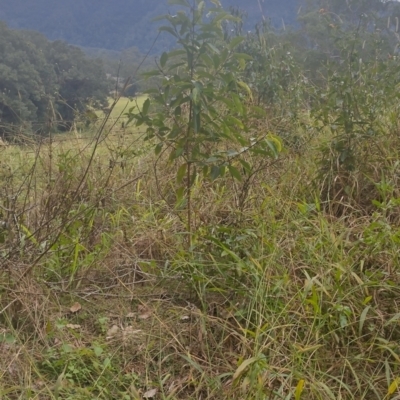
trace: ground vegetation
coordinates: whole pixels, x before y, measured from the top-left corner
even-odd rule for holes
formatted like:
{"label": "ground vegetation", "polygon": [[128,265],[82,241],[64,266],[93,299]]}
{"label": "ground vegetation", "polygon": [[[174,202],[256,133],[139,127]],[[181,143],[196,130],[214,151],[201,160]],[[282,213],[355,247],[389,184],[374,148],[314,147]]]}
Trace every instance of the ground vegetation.
{"label": "ground vegetation", "polygon": [[0,295],[0,395],[5,399],[238,399],[385,400],[399,398],[399,247],[400,195],[398,97],[400,70],[397,47],[399,26],[395,6],[372,2],[354,22],[353,7],[367,2],[330,3],[312,2],[299,15],[299,31],[276,32],[266,20],[252,32],[243,31],[240,13],[224,10],[217,1],[171,0],[182,12],[161,17],[161,33],[173,36],[178,46],[156,58],[156,67],[144,76],[156,83],[147,93],[133,99],[110,98],[107,111],[96,110],[98,120],[87,128],[19,146],[2,144],[0,171]]}

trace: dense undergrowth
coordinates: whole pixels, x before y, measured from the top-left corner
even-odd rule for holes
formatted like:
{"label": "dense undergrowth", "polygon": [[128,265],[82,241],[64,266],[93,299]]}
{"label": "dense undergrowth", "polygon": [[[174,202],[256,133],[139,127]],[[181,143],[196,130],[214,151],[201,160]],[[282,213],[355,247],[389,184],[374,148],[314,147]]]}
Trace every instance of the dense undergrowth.
{"label": "dense undergrowth", "polygon": [[[84,133],[0,148],[0,240],[1,260],[0,283],[0,398],[7,399],[366,399],[399,399],[399,347],[399,229],[400,129],[396,116],[396,59],[361,63],[351,56],[346,68],[326,69],[326,85],[310,83],[284,45],[267,46],[271,34],[267,30],[244,41],[226,37],[227,56],[220,41],[224,31],[199,19],[195,22],[208,32],[203,36],[194,30],[185,39],[184,18],[179,23],[181,39],[200,43],[198,47],[183,43],[187,52],[164,55],[160,61],[161,88],[138,108],[129,110],[123,124],[103,121]],[[191,64],[190,52],[201,50],[200,57],[212,59],[216,74],[205,74],[202,64]],[[274,77],[272,90],[261,92],[267,75]],[[263,55],[269,60],[268,71],[260,69],[265,60],[254,55]],[[342,53],[352,56],[358,47],[356,43]],[[175,68],[182,68],[172,81],[169,75]],[[207,90],[209,82],[217,85],[213,91]],[[210,46],[209,38],[222,47]],[[223,70],[227,66],[234,76]]]}

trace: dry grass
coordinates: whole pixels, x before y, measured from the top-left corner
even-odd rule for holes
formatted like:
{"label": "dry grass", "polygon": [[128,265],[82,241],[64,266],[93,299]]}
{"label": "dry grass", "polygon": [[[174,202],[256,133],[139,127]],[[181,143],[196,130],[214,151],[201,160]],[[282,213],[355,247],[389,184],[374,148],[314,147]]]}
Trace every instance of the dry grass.
{"label": "dry grass", "polygon": [[[398,200],[388,195],[371,215],[352,202],[343,216],[323,211],[314,179],[318,150],[310,144],[300,152],[288,151],[280,161],[261,171],[248,187],[229,179],[206,182],[198,179],[193,191],[195,232],[192,249],[186,249],[184,211],[175,208],[174,169],[165,163],[154,173],[155,158],[149,150],[139,144],[140,132],[133,134],[117,132],[115,127],[96,145],[90,134],[30,147],[1,147],[1,180],[0,239],[1,263],[0,286],[0,399],[143,399],[381,399],[398,398],[399,283],[398,262]],[[396,179],[397,169],[386,166],[385,177]],[[388,137],[381,144],[394,156]],[[246,190],[246,202],[240,202],[242,191]]]}

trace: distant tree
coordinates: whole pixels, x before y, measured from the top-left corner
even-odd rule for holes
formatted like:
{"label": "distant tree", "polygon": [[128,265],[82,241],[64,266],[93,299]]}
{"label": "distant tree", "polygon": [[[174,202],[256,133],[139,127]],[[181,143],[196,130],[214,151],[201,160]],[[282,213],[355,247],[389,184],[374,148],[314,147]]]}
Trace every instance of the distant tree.
{"label": "distant tree", "polygon": [[20,35],[8,29],[4,23],[0,23],[0,130],[10,124],[17,124],[23,121],[31,121],[36,119],[40,120],[44,118],[46,107],[48,100],[48,90],[55,82],[55,76],[54,72],[47,62],[43,52],[37,51],[36,47],[33,43],[25,41]]}
{"label": "distant tree", "polygon": [[109,90],[109,85],[106,80],[104,69],[100,60],[91,60],[86,57],[81,49],[71,46],[61,41],[56,41],[48,45],[48,60],[53,67],[57,78],[57,87],[56,98],[57,110],[64,122],[59,125],[62,127],[69,128],[74,119],[75,114],[84,111],[89,102],[93,107],[100,108],[107,105],[107,97]]}

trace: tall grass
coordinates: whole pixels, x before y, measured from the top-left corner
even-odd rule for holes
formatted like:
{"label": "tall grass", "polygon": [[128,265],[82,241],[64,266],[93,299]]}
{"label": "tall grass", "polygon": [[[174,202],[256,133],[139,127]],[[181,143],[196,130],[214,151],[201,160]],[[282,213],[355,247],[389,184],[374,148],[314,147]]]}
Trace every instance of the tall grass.
{"label": "tall grass", "polygon": [[[236,202],[241,183],[223,179],[210,183],[199,179],[193,190],[195,235],[192,248],[187,249],[183,235],[185,226],[168,192],[161,193],[152,172],[156,158],[143,147],[138,152],[137,135],[126,135],[118,142],[118,135],[109,135],[100,143],[83,183],[76,192],[94,149],[90,136],[52,143],[52,155],[48,144],[2,148],[1,183],[1,256],[1,396],[5,399],[45,398],[84,399],[98,398],[227,399],[371,399],[396,398],[398,379],[398,315],[398,202],[387,189],[398,174],[395,162],[376,185],[382,194],[369,214],[350,207],[341,217],[328,213],[319,200],[319,191],[315,184],[317,148],[310,145],[300,153],[288,151],[282,160],[264,171],[250,187],[245,205],[239,210]],[[159,177],[164,183],[174,182],[174,172],[165,167]],[[388,155],[397,154],[389,137],[385,138]]]}
{"label": "tall grass", "polygon": [[[178,156],[173,141],[165,140],[163,149],[154,155],[155,141],[171,130],[174,116],[181,118],[182,126],[191,129],[190,107],[169,115],[167,94],[163,93],[156,111],[143,96],[133,101],[113,99],[104,117],[100,111],[88,127],[78,122],[71,133],[0,148],[0,399],[8,399],[225,399],[311,399],[346,399],[362,400],[399,398],[399,258],[399,128],[393,109],[376,108],[372,119],[367,107],[360,111],[358,99],[365,95],[365,85],[354,86],[352,94],[338,78],[348,108],[335,98],[337,89],[331,87],[332,107],[329,103],[320,113],[309,113],[302,102],[286,103],[299,109],[285,109],[285,96],[279,101],[278,111],[270,103],[261,119],[253,116],[244,136],[271,131],[271,138],[280,133],[284,148],[277,158],[266,156],[267,152],[239,152],[243,162],[228,157],[227,174],[223,162],[216,164],[219,174],[188,176],[189,207],[177,182]],[[229,150],[226,137],[218,136],[224,117],[214,110],[221,122],[215,138],[194,148]],[[142,111],[140,115],[129,115],[141,126],[148,124],[156,138],[128,124],[124,114],[133,106]],[[237,102],[254,102],[249,88],[241,81],[247,97],[236,95]],[[240,137],[237,123],[229,127]],[[353,114],[361,128],[353,129]],[[183,105],[188,100],[177,90]],[[186,165],[194,163],[187,152]],[[223,108],[227,116],[237,112]],[[192,84],[192,74],[184,90]]]}

